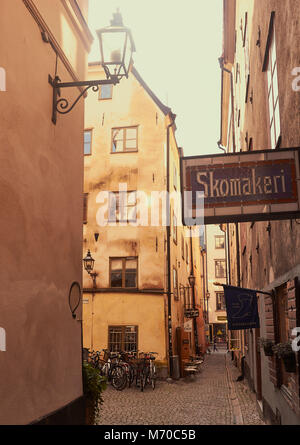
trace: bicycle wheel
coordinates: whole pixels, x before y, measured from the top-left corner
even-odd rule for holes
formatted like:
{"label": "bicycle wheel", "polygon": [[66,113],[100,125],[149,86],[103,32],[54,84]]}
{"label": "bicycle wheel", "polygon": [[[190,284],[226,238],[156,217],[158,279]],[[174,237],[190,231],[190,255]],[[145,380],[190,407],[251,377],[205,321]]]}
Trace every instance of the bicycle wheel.
{"label": "bicycle wheel", "polygon": [[140,388],[143,393],[146,384],[147,376],[145,375],[143,370],[142,369],[140,376]]}
{"label": "bicycle wheel", "polygon": [[113,366],[110,373],[110,377],[111,383],[114,388],[118,390],[124,390],[127,384],[127,376],[126,371],[123,367],[119,365],[114,365],[116,366]]}
{"label": "bicycle wheel", "polygon": [[133,366],[129,365],[128,382],[128,387],[131,387],[132,383],[133,384],[135,377],[135,368],[134,370]]}

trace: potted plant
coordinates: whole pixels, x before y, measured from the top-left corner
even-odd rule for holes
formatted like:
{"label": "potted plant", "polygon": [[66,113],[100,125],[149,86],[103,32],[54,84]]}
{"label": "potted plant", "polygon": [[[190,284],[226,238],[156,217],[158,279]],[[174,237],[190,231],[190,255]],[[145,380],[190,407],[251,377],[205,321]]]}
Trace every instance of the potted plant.
{"label": "potted plant", "polygon": [[293,350],[290,342],[285,342],[287,343],[279,343],[273,346],[273,351],[277,356],[280,359],[282,359],[285,367],[286,372],[295,372],[296,370],[296,362],[295,353]]}
{"label": "potted plant", "polygon": [[99,416],[100,412],[100,407],[103,402],[102,396],[102,392],[106,389],[106,378],[100,374],[100,371],[91,364],[84,360],[83,365],[83,390],[85,398],[86,412],[86,424],[93,425]]}
{"label": "potted plant", "polygon": [[260,339],[260,343],[264,350],[264,354],[267,356],[273,356],[273,350],[274,342],[268,339],[262,338]]}

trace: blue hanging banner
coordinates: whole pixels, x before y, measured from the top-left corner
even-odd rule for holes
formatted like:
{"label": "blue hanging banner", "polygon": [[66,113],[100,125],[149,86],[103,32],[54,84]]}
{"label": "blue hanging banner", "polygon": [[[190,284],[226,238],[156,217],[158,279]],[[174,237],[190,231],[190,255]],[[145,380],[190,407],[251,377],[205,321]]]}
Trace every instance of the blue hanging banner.
{"label": "blue hanging banner", "polygon": [[223,285],[226,305],[228,325],[228,330],[240,330],[256,328],[260,328],[259,319],[257,301],[257,293],[255,290],[251,290],[238,287]]}

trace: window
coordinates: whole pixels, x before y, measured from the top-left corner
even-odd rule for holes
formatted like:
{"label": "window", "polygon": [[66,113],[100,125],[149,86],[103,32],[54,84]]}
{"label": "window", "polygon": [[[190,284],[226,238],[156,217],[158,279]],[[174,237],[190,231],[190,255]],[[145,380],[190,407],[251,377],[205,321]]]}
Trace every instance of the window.
{"label": "window", "polygon": [[174,163],[173,179],[174,187],[175,190],[177,190],[177,169]]}
{"label": "window", "polygon": [[247,30],[248,20],[248,14],[246,11],[245,13],[244,28],[242,32],[243,43],[243,47],[245,47],[246,43]]}
{"label": "window", "polygon": [[172,228],[173,236],[173,240],[177,245],[177,218],[174,211],[173,212]]}
{"label": "window", "polygon": [[224,249],[225,245],[225,237],[221,235],[222,236],[215,236],[215,248],[218,249]]}
{"label": "window", "polygon": [[186,243],[186,263],[189,264],[189,252],[188,243]]}
{"label": "window", "polygon": [[110,258],[110,288],[137,288],[137,257],[123,257],[119,258]]}
{"label": "window", "polygon": [[107,84],[105,85],[101,85],[100,87],[99,96],[99,100],[104,100],[113,98],[112,97],[112,93],[113,85],[111,84]]}
{"label": "window", "polygon": [[83,224],[86,224],[87,222],[87,217],[88,201],[88,193],[84,193],[83,198]]}
{"label": "window", "polygon": [[173,268],[173,289],[174,299],[176,300],[180,299],[178,297],[178,282],[177,269],[175,268]]}
{"label": "window", "polygon": [[184,250],[185,250],[184,240],[184,236],[182,234],[181,237],[181,243],[182,257],[183,261],[185,258],[185,254]]}
{"label": "window", "polygon": [[280,133],[281,129],[280,128],[279,99],[278,85],[277,64],[276,49],[275,32],[273,28],[272,40],[268,50],[267,76],[268,90],[269,116],[270,129],[271,141],[271,148],[275,149],[279,141]]}
{"label": "window", "polygon": [[125,128],[116,128],[112,129],[112,153],[123,152],[133,152],[138,150],[137,131],[137,127],[127,127]]}
{"label": "window", "polygon": [[92,141],[92,130],[85,130],[84,133],[84,155],[91,155]]}
{"label": "window", "polygon": [[108,326],[108,349],[112,352],[118,352],[122,351],[129,352],[138,350],[138,326]]}
{"label": "window", "polygon": [[216,310],[226,310],[225,300],[224,293],[225,292],[216,292]]}
{"label": "window", "polygon": [[215,260],[215,277],[218,278],[225,278],[226,276],[226,267],[225,260]]}
{"label": "window", "polygon": [[135,222],[137,218],[137,196],[136,191],[124,192],[110,192],[109,197],[109,222]]}

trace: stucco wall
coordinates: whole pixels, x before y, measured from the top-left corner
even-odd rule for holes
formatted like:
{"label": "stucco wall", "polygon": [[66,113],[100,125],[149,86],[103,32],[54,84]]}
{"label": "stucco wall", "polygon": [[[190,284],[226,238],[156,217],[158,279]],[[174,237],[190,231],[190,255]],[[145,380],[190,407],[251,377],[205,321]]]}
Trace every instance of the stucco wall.
{"label": "stucco wall", "polygon": [[[138,256],[138,290],[167,291],[167,230],[162,225],[162,210],[165,210],[165,204],[162,200],[158,225],[151,225],[151,203],[149,199],[147,210],[149,225],[134,227],[130,224],[126,226],[100,226],[96,216],[101,206],[99,202],[99,193],[105,191],[118,191],[120,183],[126,184],[128,191],[133,190],[144,191],[150,199],[151,192],[162,192],[167,190],[166,154],[167,130],[170,120],[161,109],[134,75],[130,74],[128,79],[124,79],[113,88],[112,99],[99,100],[98,94],[90,93],[86,101],[86,112],[85,129],[92,129],[92,154],[85,157],[85,183],[84,190],[88,195],[87,224],[84,225],[84,236],[83,253],[90,249],[95,262],[95,271],[99,273],[97,280],[97,288],[104,289],[109,288],[109,257]],[[167,301],[166,293],[149,298],[139,293],[118,294],[117,289],[114,294],[117,301],[122,301],[122,306],[116,304],[117,319],[113,314],[111,319],[105,315],[98,327],[95,336],[107,342],[107,325],[112,323],[131,324],[130,319],[134,316],[141,335],[139,346],[148,344],[148,349],[153,350],[152,339],[155,345],[160,337],[156,348],[160,351],[161,358],[166,358],[166,349],[167,331],[166,327]],[[177,244],[173,239],[173,233],[171,229],[171,252],[170,267],[172,291],[171,299],[173,344],[175,345],[175,331],[177,326],[183,326],[183,301],[175,299],[173,293],[173,267],[178,270],[178,283],[187,287],[191,264],[182,259],[181,248],[181,233],[190,252],[189,230],[179,225],[177,229]],[[138,125],[138,151],[129,153],[111,153],[112,128],[125,127]],[[174,186],[174,167],[176,167],[177,191],[180,187],[179,153],[173,130],[170,130],[170,191],[176,193]],[[98,64],[90,64],[89,79],[103,78],[103,72]],[[103,300],[111,308],[111,295],[105,292],[95,296]],[[84,317],[85,326],[84,333],[85,342],[90,330],[90,321]],[[91,288],[91,279],[84,271],[84,288]],[[100,237],[96,243],[94,235],[98,231]],[[175,204],[171,200],[171,218]],[[132,310],[132,301],[136,301],[136,307]],[[99,313],[99,317],[103,317],[103,313],[98,307]],[[144,313],[149,315],[145,321]],[[180,225],[180,213],[177,219]]]}
{"label": "stucco wall", "polygon": [[89,301],[83,305],[84,333],[84,347],[90,348],[92,331],[92,307],[94,312],[93,323],[93,347],[96,351],[108,347],[108,325],[116,326],[125,325],[138,327],[138,349],[145,352],[149,351],[158,352],[158,360],[166,360],[165,330],[164,299],[163,295],[124,293],[96,293],[93,298],[92,294],[85,294],[84,299]]}
{"label": "stucco wall", "polygon": [[[1,64],[5,67],[7,75],[7,91],[0,93],[0,197],[2,208],[0,223],[1,234],[0,267],[1,286],[0,295],[0,324],[7,332],[7,352],[0,352],[0,423],[26,424],[61,408],[82,395],[81,356],[81,324],[72,318],[68,300],[69,289],[73,281],[81,282],[83,158],[82,152],[83,112],[83,103],[79,104],[72,114],[59,118],[56,126],[51,122],[52,104],[52,89],[48,82],[48,74],[55,75],[56,56],[50,45],[42,41],[39,27],[22,1],[12,0],[1,3],[0,28],[0,40],[6,44],[1,46]],[[49,2],[43,6],[43,18],[46,22],[48,17],[62,27],[64,16],[62,10],[52,9]],[[78,46],[79,58],[73,72],[81,75],[84,71],[85,52]],[[57,71],[62,80],[73,80],[59,58]],[[60,30],[52,28],[59,43],[63,39]],[[77,91],[70,91],[70,97],[74,97]]]}
{"label": "stucco wall", "polygon": [[207,280],[208,288],[207,290],[210,294],[208,305],[209,309],[209,323],[226,323],[226,320],[218,320],[218,317],[226,317],[226,310],[217,310],[216,305],[216,292],[223,292],[223,287],[214,285],[214,282],[217,282],[226,284],[226,276],[223,278],[216,278],[215,273],[215,260],[225,260],[225,249],[215,248],[215,236],[224,236],[224,244],[225,242],[225,236],[224,232],[220,229],[219,225],[207,225],[206,228],[207,261]]}

